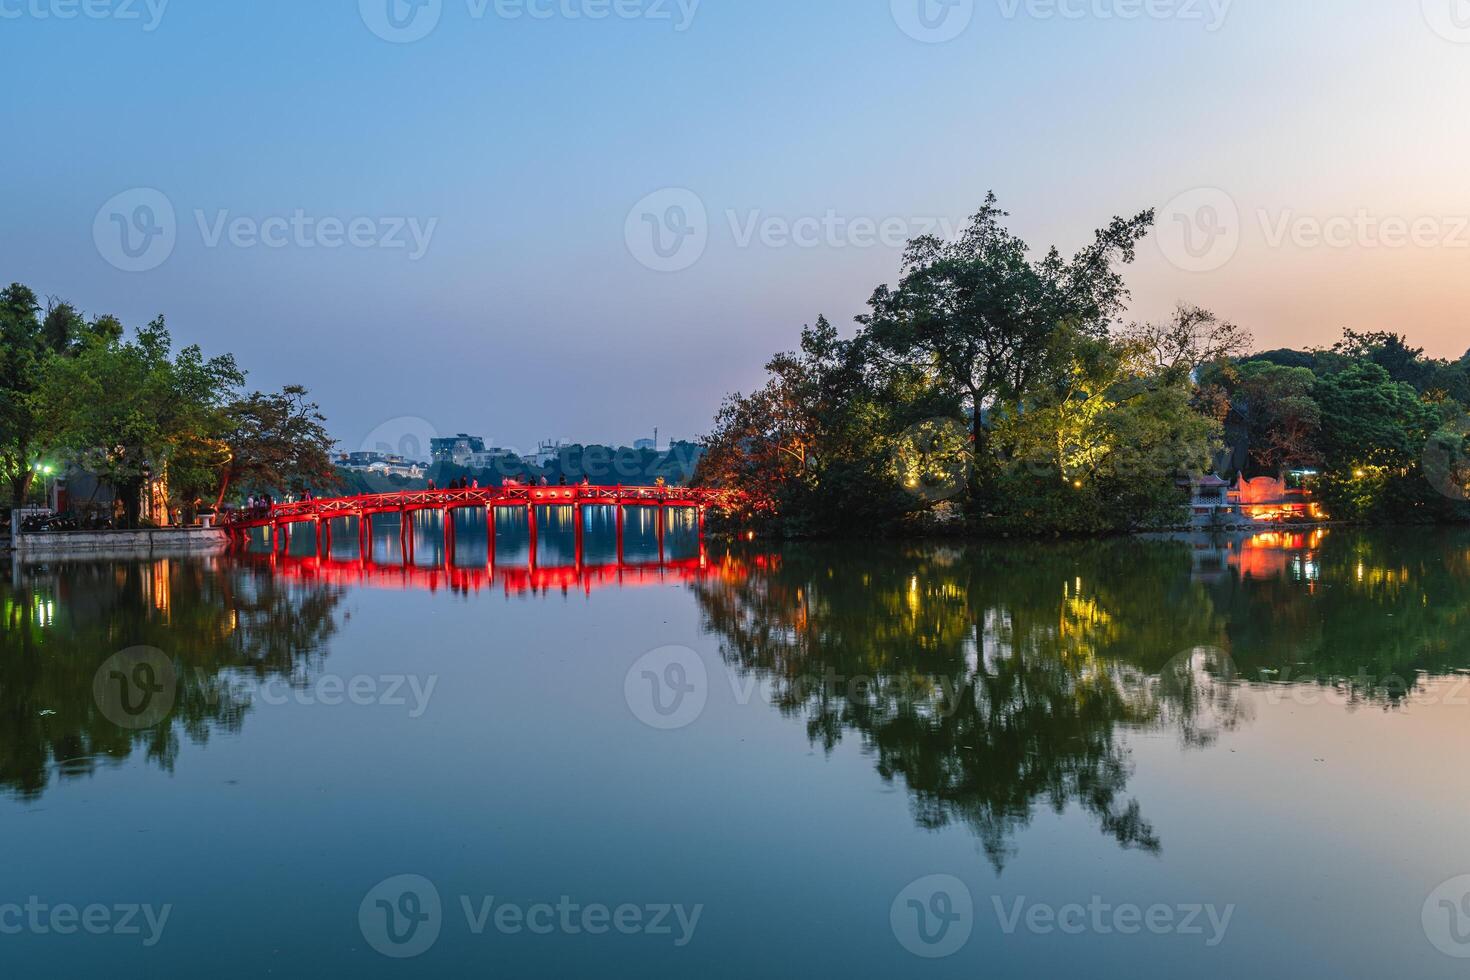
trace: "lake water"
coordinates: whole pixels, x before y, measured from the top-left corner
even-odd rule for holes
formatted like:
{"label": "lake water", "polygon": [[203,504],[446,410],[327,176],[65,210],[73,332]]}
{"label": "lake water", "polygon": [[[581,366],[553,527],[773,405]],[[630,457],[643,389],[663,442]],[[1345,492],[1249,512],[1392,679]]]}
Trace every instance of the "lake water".
{"label": "lake water", "polygon": [[662,566],[651,526],[630,522],[622,567],[606,526],[588,527],[579,566],[573,530],[554,521],[531,551],[513,525],[500,528],[492,570],[484,525],[461,527],[447,563],[442,530],[422,525],[406,566],[394,527],[380,528],[371,567],[357,560],[355,535],[321,562],[298,540],[289,556],[14,566],[0,593],[0,833],[0,965],[5,976],[427,976],[1464,977],[1470,936],[1470,533],[1440,530],[1041,545],[707,545],[685,524],[670,528]]}

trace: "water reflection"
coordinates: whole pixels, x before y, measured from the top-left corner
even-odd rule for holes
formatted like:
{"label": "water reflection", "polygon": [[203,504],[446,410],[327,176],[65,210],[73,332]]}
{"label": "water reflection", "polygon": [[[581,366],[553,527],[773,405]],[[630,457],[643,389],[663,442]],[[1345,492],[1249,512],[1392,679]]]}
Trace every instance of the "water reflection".
{"label": "water reflection", "polygon": [[[234,680],[306,682],[323,668],[349,592],[363,587],[441,590],[484,601],[499,593],[527,598],[617,591],[640,585],[685,586],[663,601],[693,601],[733,673],[760,683],[775,712],[803,719],[810,741],[829,751],[850,738],[870,752],[879,777],[907,789],[919,825],[970,827],[997,868],[1004,866],[1016,835],[1042,809],[1080,808],[1117,845],[1156,853],[1164,845],[1148,819],[1148,800],[1130,794],[1129,737],[1141,733],[1165,734],[1194,751],[1252,720],[1244,685],[1341,690],[1348,702],[1394,711],[1435,677],[1470,666],[1470,537],[1462,533],[1359,533],[1097,542],[1053,545],[705,547],[693,526],[670,522],[661,562],[655,528],[628,519],[620,560],[616,534],[592,515],[582,529],[548,513],[533,555],[524,522],[507,521],[492,540],[484,520],[457,523],[448,549],[442,523],[416,527],[411,563],[394,554],[399,529],[380,526],[370,555],[359,554],[355,535],[341,535],[324,554],[205,559],[14,566],[0,589],[0,792],[34,800],[51,784],[138,756],[171,771],[183,744],[242,729],[252,708]],[[98,667],[121,650],[142,646],[164,650],[178,668],[177,706],[159,726],[136,733],[109,720],[93,694]],[[658,626],[607,618],[608,649],[667,643]],[[475,643],[475,635],[431,637],[442,650]]]}
{"label": "water reflection", "polygon": [[[237,565],[221,559],[14,565],[10,582],[0,589],[0,726],[0,788],[25,800],[39,797],[51,780],[82,777],[139,753],[166,770],[172,770],[183,739],[202,744],[216,731],[239,731],[250,706],[230,677],[261,681],[282,677],[298,684],[318,669],[327,643],[336,630],[342,591],[324,584],[283,579],[264,569]],[[94,680],[101,666],[122,649],[152,646],[168,652],[176,668],[177,690],[165,723],[137,732],[110,720],[94,695]]]}
{"label": "water reflection", "polygon": [[998,871],[1011,853],[1009,842],[1043,805],[1058,812],[1080,805],[1120,846],[1158,852],[1161,846],[1139,802],[1127,796],[1130,763],[1124,736],[1140,732],[1173,733],[1186,748],[1200,748],[1251,718],[1240,684],[1335,683],[1352,676],[1356,697],[1392,708],[1427,675],[1465,666],[1470,608],[1470,542],[1464,535],[1338,534],[1292,539],[1170,540],[957,548],[801,547],[753,565],[750,577],[693,584],[708,629],[722,637],[722,656],[737,674],[762,680],[780,711],[805,718],[810,739],[829,751],[845,738],[858,738],[884,780],[900,781],[910,792],[915,819],[925,827],[968,824]]}

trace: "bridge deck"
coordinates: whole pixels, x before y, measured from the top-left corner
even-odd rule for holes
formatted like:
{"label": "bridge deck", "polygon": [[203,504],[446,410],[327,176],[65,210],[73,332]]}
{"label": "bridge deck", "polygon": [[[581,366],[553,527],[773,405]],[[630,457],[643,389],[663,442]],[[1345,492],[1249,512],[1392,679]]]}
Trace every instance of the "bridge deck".
{"label": "bridge deck", "polygon": [[726,490],[662,487],[557,486],[553,487],[501,487],[449,490],[421,490],[274,504],[270,508],[232,512],[221,521],[221,526],[233,531],[295,523],[396,513],[475,508],[585,507],[594,506],[723,509],[733,507],[738,494]]}

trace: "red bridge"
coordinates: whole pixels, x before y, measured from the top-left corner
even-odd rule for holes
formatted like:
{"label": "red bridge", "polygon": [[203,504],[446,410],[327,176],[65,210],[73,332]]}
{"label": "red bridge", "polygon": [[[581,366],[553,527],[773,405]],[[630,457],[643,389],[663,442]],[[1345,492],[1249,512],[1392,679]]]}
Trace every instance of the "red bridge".
{"label": "red bridge", "polygon": [[270,528],[272,553],[280,552],[292,525],[312,524],[319,556],[330,555],[334,521],[354,522],[361,556],[371,558],[373,517],[384,515],[397,515],[404,561],[412,561],[413,539],[410,516],[422,512],[443,512],[447,556],[452,557],[454,546],[454,510],[484,509],[492,527],[494,512],[499,509],[520,510],[527,514],[533,561],[536,550],[538,509],[545,507],[570,507],[576,510],[577,551],[581,551],[585,507],[611,507],[616,513],[618,551],[621,562],[625,508],[656,508],[659,549],[662,556],[666,512],[671,509],[694,510],[702,534],[706,514],[710,509],[731,510],[739,503],[740,494],[735,491],[670,487],[606,487],[585,485],[548,487],[512,486],[476,489],[426,490],[276,504],[268,508],[230,512],[219,525],[229,532],[232,545],[243,550],[253,529]]}

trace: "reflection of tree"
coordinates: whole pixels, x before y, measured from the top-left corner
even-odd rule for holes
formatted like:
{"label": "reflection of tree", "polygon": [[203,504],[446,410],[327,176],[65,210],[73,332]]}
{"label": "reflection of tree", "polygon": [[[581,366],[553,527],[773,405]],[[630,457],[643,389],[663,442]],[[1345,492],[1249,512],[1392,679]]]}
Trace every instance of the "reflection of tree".
{"label": "reflection of tree", "polygon": [[1421,673],[1442,674],[1465,666],[1470,645],[1470,607],[1465,586],[1470,577],[1470,536],[1454,532],[1398,529],[1393,531],[1333,532],[1295,549],[1271,574],[1233,576],[1212,589],[1217,606],[1228,616],[1231,653],[1244,676],[1282,681],[1306,681],[1345,685],[1353,696],[1393,704],[1414,688]]}
{"label": "reflection of tree", "polygon": [[[312,669],[325,641],[334,633],[340,593],[322,587],[283,583],[264,570],[206,561],[162,560],[149,563],[109,562],[22,568],[12,583],[0,585],[0,727],[0,788],[31,799],[42,795],[53,770],[63,778],[91,774],[101,762],[121,763],[141,748],[148,759],[169,770],[178,756],[181,736],[203,744],[215,730],[238,731],[250,706],[237,681],[297,676]],[[179,679],[175,702],[166,722],[139,733],[122,728],[105,718],[93,696],[93,678],[101,665],[120,650],[140,646],[157,647],[174,662]]]}
{"label": "reflection of tree", "polygon": [[810,737],[830,750],[849,732],[859,734],[884,779],[902,778],[913,796],[916,820],[933,829],[959,820],[972,827],[998,871],[1006,861],[1010,839],[1043,803],[1060,812],[1072,803],[1083,806],[1120,845],[1156,852],[1161,845],[1137,804],[1124,795],[1131,766],[1119,732],[1129,728],[1176,727],[1190,744],[1209,741],[1208,714],[1232,724],[1239,713],[1228,687],[1201,681],[1196,662],[1175,656],[1182,647],[1219,642],[1224,631],[1203,588],[1190,583],[1188,553],[1178,546],[1127,542],[1023,549],[919,549],[869,556],[857,549],[830,547],[791,550],[746,579],[695,584],[707,627],[723,637],[723,654],[734,670],[767,683],[774,704],[786,713],[806,715]]}

